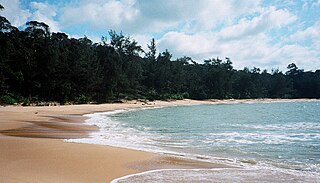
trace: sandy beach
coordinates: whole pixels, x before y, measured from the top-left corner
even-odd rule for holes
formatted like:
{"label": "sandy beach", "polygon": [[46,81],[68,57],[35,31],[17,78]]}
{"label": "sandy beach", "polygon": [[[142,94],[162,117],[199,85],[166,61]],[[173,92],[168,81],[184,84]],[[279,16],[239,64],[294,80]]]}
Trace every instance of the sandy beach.
{"label": "sandy beach", "polygon": [[85,119],[82,115],[90,113],[123,109],[162,106],[204,104],[214,104],[244,102],[269,102],[280,101],[268,99],[269,100],[233,100],[219,101],[215,100],[205,101],[184,100],[167,102],[163,101],[145,102],[133,101],[119,104],[81,105],[51,106],[40,107],[30,106],[32,107],[12,106],[0,107],[0,182],[68,182],[109,182],[116,178],[135,173],[151,170],[171,168],[227,168],[228,166],[184,159],[128,149],[97,145],[73,143],[64,142],[63,139],[87,137],[90,132],[97,130],[97,127],[84,125],[83,123]]}
{"label": "sandy beach", "polygon": [[184,100],[168,102],[160,101],[146,103],[144,102],[130,102],[119,104],[83,105],[32,107],[12,106],[0,107],[0,182],[69,182],[109,182],[114,179],[129,174],[150,170],[164,168],[203,168],[226,167],[225,165],[198,162],[159,155],[140,151],[104,146],[87,144],[69,143],[63,141],[63,139],[84,137],[97,128],[93,126],[89,126],[82,124],[85,119],[82,115],[95,112],[131,108],[177,105],[185,105],[206,103],[208,102]]}

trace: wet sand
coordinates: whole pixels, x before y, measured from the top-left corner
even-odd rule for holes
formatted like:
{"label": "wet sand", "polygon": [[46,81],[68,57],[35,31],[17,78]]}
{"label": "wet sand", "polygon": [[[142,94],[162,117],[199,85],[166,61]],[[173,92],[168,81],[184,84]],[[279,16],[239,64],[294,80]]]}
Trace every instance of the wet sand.
{"label": "wet sand", "polygon": [[98,129],[94,126],[88,126],[83,124],[85,118],[81,115],[101,111],[108,111],[120,109],[146,107],[176,105],[184,105],[204,103],[200,101],[194,101],[186,100],[175,102],[165,102],[159,101],[146,103],[142,102],[130,102],[122,104],[80,105],[40,107],[30,107],[12,106],[0,107],[0,182],[61,182],[109,182],[114,179],[122,176],[134,173],[162,168],[206,168],[225,167],[225,165],[206,163],[165,156],[139,151],[113,147],[87,144],[69,143],[63,141],[63,139],[70,138],[79,138],[87,136],[90,132]]}

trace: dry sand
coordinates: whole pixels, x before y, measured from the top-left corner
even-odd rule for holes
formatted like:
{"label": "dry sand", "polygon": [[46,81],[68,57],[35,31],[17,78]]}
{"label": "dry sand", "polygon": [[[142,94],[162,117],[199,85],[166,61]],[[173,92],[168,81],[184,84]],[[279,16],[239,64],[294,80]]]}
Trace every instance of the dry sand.
{"label": "dry sand", "polygon": [[30,107],[12,106],[0,107],[0,182],[10,183],[11,182],[42,182],[69,182],[88,182],[92,183],[99,182],[108,182],[116,178],[126,175],[154,169],[165,168],[203,168],[226,167],[223,165],[198,162],[144,152],[120,148],[87,144],[68,143],[61,140],[67,138],[77,138],[87,136],[90,131],[97,130],[95,126],[88,126],[83,124],[84,118],[80,115],[101,111],[107,111],[119,109],[160,106],[199,104],[207,102],[185,100],[181,101],[166,102],[160,101],[146,103],[142,102],[130,102],[122,104],[82,105],[40,107]]}
{"label": "dry sand", "polygon": [[87,136],[93,130],[98,130],[93,126],[89,126],[82,124],[85,119],[82,115],[89,113],[129,108],[135,108],[161,106],[201,104],[214,104],[244,102],[272,102],[276,100],[239,100],[216,101],[217,100],[205,101],[183,100],[169,102],[159,101],[144,103],[135,101],[119,104],[83,105],[58,106],[42,107],[30,107],[12,106],[0,107],[0,182],[9,183],[14,182],[35,183],[60,182],[58,183],[85,182],[109,182],[114,179],[126,175],[149,170],[169,168],[215,168],[228,167],[225,165],[207,163],[183,159],[121,148],[88,144],[68,143],[61,140],[68,138],[78,138]]}

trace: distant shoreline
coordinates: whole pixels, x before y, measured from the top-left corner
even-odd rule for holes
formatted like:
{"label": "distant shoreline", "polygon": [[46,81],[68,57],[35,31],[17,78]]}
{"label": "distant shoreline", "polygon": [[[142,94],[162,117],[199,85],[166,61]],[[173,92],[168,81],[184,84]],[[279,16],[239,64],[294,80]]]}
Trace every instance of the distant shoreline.
{"label": "distant shoreline", "polygon": [[306,101],[304,102],[313,101],[320,101],[320,99],[314,98],[298,98],[294,99],[280,98],[258,98],[256,99],[214,99],[196,100],[192,99],[172,100],[147,100],[143,99],[133,100],[122,100],[113,102],[101,103],[94,103],[76,104],[70,103],[62,104],[57,103],[59,102],[50,101],[52,102],[47,102],[31,103],[30,105],[24,106],[21,104],[13,104],[15,105],[6,104],[0,105],[0,107],[13,106],[34,107],[58,106],[67,106],[88,105],[96,105],[113,104],[117,104],[122,103],[120,104],[131,103],[129,104],[136,103],[140,103],[143,105],[152,105],[152,103],[158,103],[160,102],[162,106],[164,104],[162,103],[171,102],[180,104],[185,105],[185,102],[179,102],[182,101],[188,101],[196,104],[203,103],[213,103],[211,104],[218,103],[245,103],[252,102],[257,103],[262,102],[260,103],[267,102],[301,102]]}
{"label": "distant shoreline", "polygon": [[320,101],[320,99],[309,99],[305,98],[295,99],[278,99],[267,98],[263,99],[232,99],[220,100],[210,99],[209,101],[213,102],[222,103],[262,103],[279,102],[305,102]]}

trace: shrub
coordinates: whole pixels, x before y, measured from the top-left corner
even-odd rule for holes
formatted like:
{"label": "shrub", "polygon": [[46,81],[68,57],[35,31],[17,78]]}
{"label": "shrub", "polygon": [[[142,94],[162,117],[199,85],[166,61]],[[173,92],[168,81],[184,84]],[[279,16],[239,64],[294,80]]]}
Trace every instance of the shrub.
{"label": "shrub", "polygon": [[76,98],[76,103],[81,104],[85,104],[89,102],[90,101],[89,97],[86,96],[82,94],[80,95]]}
{"label": "shrub", "polygon": [[11,105],[16,103],[17,102],[13,95],[11,94],[8,94],[1,96],[0,101],[0,103],[7,104]]}
{"label": "shrub", "polygon": [[25,98],[22,103],[22,106],[29,106],[30,104],[30,100],[27,98]]}
{"label": "shrub", "polygon": [[186,99],[190,97],[188,92],[184,92],[182,95],[183,99]]}
{"label": "shrub", "polygon": [[182,100],[183,98],[183,96],[179,93],[175,94],[172,94],[170,97],[170,99],[178,100]]}

